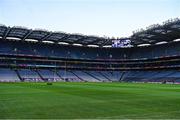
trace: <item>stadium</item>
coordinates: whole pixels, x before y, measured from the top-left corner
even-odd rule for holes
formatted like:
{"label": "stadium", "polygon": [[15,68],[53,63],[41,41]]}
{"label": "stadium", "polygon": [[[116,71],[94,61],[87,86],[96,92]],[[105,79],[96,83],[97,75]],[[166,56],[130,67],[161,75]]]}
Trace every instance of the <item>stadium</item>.
{"label": "stadium", "polygon": [[135,32],[131,37],[119,39],[110,39],[101,37],[80,35],[81,34],[74,34],[50,32],[42,30],[33,30],[21,27],[14,27],[0,26],[1,45],[0,48],[1,63],[0,78],[1,82],[47,82],[45,81],[54,82],[64,81],[69,82],[143,82],[178,83],[180,82],[179,65],[179,57],[180,25],[180,21],[178,18],[165,21],[162,25],[153,25],[145,30]]}
{"label": "stadium", "polygon": [[6,25],[0,24],[0,119],[180,119],[180,47],[180,18],[176,18],[167,20],[159,24],[154,24],[150,26],[144,26],[144,28],[133,31],[132,35],[118,38],[112,37],[89,35],[77,33],[65,32],[58,32],[42,29],[36,29],[27,27]]}

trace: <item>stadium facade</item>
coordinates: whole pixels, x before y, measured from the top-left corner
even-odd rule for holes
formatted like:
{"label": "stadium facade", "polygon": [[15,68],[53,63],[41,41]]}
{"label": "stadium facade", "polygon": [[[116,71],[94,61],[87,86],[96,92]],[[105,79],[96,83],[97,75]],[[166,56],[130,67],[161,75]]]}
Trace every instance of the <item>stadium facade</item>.
{"label": "stadium facade", "polygon": [[149,27],[145,30],[140,30],[133,33],[133,35],[128,38],[122,38],[118,41],[128,40],[127,39],[131,41],[131,47],[119,48],[111,47],[113,39],[94,36],[87,36],[79,34],[71,34],[60,32],[51,32],[44,30],[37,29],[37,31],[22,27],[9,27],[2,25],[0,27],[0,82],[13,82],[17,81],[21,82],[37,82],[52,81],[89,82],[164,82],[172,82],[176,83],[180,82],[180,19],[173,19],[165,22],[161,25],[154,25]]}

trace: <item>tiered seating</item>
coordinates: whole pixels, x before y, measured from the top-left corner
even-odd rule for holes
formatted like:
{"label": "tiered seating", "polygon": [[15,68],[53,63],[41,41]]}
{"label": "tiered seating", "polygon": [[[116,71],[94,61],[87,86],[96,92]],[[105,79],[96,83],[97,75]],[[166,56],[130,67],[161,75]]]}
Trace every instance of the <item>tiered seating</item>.
{"label": "tiered seating", "polygon": [[116,71],[101,71],[101,73],[105,76],[107,76],[105,77],[112,81],[120,81],[121,76],[123,73],[124,72]]}
{"label": "tiered seating", "polygon": [[[20,82],[20,78],[24,81],[33,82],[53,81],[54,82],[60,81],[73,82],[86,82],[84,81],[93,82],[107,82],[111,81],[113,82],[117,81],[136,82],[164,82],[162,81],[171,82],[179,82],[180,84],[180,71],[178,70],[161,70],[151,71],[153,70],[147,71],[126,71],[122,72],[118,71],[89,71],[71,70],[67,71],[63,70],[51,71],[53,70],[38,70],[36,71],[27,69],[23,69],[17,70],[19,72],[15,72],[15,70],[13,70],[6,68],[1,68],[0,71],[0,82],[14,82],[16,81]],[[19,73],[20,77],[16,74]]]}
{"label": "tiered seating", "polygon": [[1,68],[0,71],[0,82],[15,82],[20,81],[20,80],[17,75],[15,71],[7,68]]}
{"label": "tiered seating", "polygon": [[94,76],[94,78],[98,79],[98,80],[106,82],[110,81],[106,76],[101,74],[100,71],[85,71],[87,72],[93,76]]}
{"label": "tiered seating", "polygon": [[[174,71],[158,71],[157,74],[153,75],[152,77],[148,78],[149,81],[154,82],[161,82],[165,80],[168,80],[168,75],[172,74]],[[146,77],[145,75],[144,77]]]}
{"label": "tiered seating", "polygon": [[91,82],[100,82],[100,80],[99,80],[94,77],[90,75],[86,72],[81,71],[73,70],[73,73],[77,75],[78,76],[80,76],[78,77],[86,81]]}
{"label": "tiered seating", "polygon": [[180,84],[180,71],[178,70],[175,71],[171,74],[167,76],[168,80],[171,80],[175,82],[179,82]]}
{"label": "tiered seating", "polygon": [[23,42],[7,41],[1,41],[0,48],[0,53],[11,54],[22,54],[33,55],[50,56],[54,56],[64,58],[72,58],[76,59],[80,58],[91,59],[134,59],[148,58],[151,59],[151,58],[167,56],[179,55],[180,48],[179,47],[180,43],[174,43],[170,44],[153,46],[149,47],[138,48],[122,49],[115,49],[95,48],[78,47],[72,46],[63,46],[59,47],[58,45],[52,44],[45,44],[37,43],[35,44]]}
{"label": "tiered seating", "polygon": [[123,81],[126,81],[130,82],[134,81],[135,82],[161,82],[165,81],[169,82],[167,81],[172,82],[178,82],[180,79],[180,77],[179,72],[178,72],[174,70],[161,70],[163,71],[157,70],[159,71],[127,71],[123,79]]}
{"label": "tiered seating", "polygon": [[58,71],[57,72],[57,73],[60,77],[61,75],[61,77],[64,81],[71,82],[78,82],[83,81],[75,75],[70,71],[64,70],[60,70]]}
{"label": "tiered seating", "polygon": [[34,71],[29,69],[21,69],[17,71],[19,72],[19,74],[21,77],[23,81],[36,82],[42,82],[43,81],[39,75]]}
{"label": "tiered seating", "polygon": [[[118,71],[96,71],[97,70],[87,71],[92,67],[96,68],[96,64],[94,62],[92,65],[88,63],[88,70],[86,68],[86,64],[79,62],[80,60],[77,63],[73,64],[69,62],[67,66],[67,70],[62,70],[52,71],[48,69],[34,71],[26,69],[21,69],[16,72],[13,70],[5,68],[0,68],[0,81],[21,81],[19,80],[28,81],[64,81],[77,82],[84,81],[95,82],[99,82],[106,81],[104,82],[113,81],[126,81],[133,82],[131,81],[140,82],[154,82],[171,81],[180,82],[180,74],[179,70],[153,70],[145,71],[144,68],[151,67],[151,64],[154,68],[158,68],[158,64],[162,68],[175,66],[179,66],[179,60],[175,61],[161,62],[157,63],[157,67],[155,62],[151,63],[147,63],[146,65],[143,61],[138,59],[146,58],[150,59],[155,58],[166,56],[170,56],[179,55],[180,47],[179,49],[180,42],[176,43],[171,43],[164,45],[160,45],[148,47],[135,47],[130,49],[128,48],[124,49],[120,48],[119,49],[103,48],[89,48],[85,47],[65,46],[59,46],[54,44],[32,43],[23,42],[7,41],[2,40],[0,46],[0,54],[5,54],[1,57],[7,56],[6,54],[21,54],[22,58],[22,54],[29,55],[36,55],[48,57],[52,57],[67,58],[78,59],[83,58],[87,59],[91,61],[84,61],[87,62],[91,62],[92,60],[97,60],[99,59],[109,61],[110,59],[112,60],[133,59],[140,60],[132,65],[132,61],[125,64],[128,69],[131,68],[142,69],[138,71],[125,71],[127,72]],[[16,60],[12,59],[2,60],[2,66],[9,65],[13,65],[13,66],[17,65],[22,66],[22,64],[33,66],[49,66],[53,67],[56,63],[44,61],[30,61],[26,62],[25,60]],[[99,67],[97,64],[97,67],[106,70],[106,67],[108,66],[108,70],[109,70],[109,66],[104,63]],[[122,67],[122,63],[126,61],[120,62],[113,65],[117,68]],[[77,69],[83,69],[85,70],[68,70],[68,67],[72,67],[74,69],[77,67]],[[60,67],[64,67],[63,63],[57,63]],[[171,58],[174,60],[175,58]]]}
{"label": "tiered seating", "polygon": [[57,81],[61,81],[61,79],[55,72],[48,70],[39,70],[36,72],[39,72],[40,76],[44,79],[42,80],[49,81],[55,81],[53,82]]}
{"label": "tiered seating", "polygon": [[0,53],[7,53],[12,54],[14,49],[11,43],[5,42],[4,42],[0,44]]}

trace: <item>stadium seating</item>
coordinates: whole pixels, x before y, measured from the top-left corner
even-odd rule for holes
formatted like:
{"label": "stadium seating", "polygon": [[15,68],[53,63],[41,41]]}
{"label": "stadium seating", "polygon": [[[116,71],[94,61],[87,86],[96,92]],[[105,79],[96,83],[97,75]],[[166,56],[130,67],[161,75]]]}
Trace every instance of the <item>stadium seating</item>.
{"label": "stadium seating", "polygon": [[69,82],[78,82],[83,81],[71,72],[72,71],[66,70],[59,70],[58,72],[57,70],[57,74],[62,78],[62,80]]}
{"label": "stadium seating", "polygon": [[101,74],[105,76],[107,76],[105,77],[109,79],[107,80],[114,81],[120,81],[121,77],[123,74],[123,72],[117,71],[100,71]]}
{"label": "stadium seating", "polygon": [[42,77],[43,80],[47,81],[51,81],[55,82],[56,81],[60,81],[61,79],[55,72],[48,70],[37,70],[38,74]]}
{"label": "stadium seating", "polygon": [[20,80],[17,75],[15,71],[8,68],[1,68],[0,71],[0,82],[16,82],[20,81]]}
{"label": "stadium seating", "polygon": [[28,44],[24,42],[13,42],[13,43],[9,41],[1,41],[0,49],[0,53],[7,54],[19,54],[32,55],[49,56],[53,56],[63,58],[67,58],[80,59],[78,58],[87,59],[136,59],[149,58],[149,59],[166,56],[170,56],[179,55],[179,51],[180,51],[179,47],[180,43],[172,43],[170,46],[169,44],[165,45],[160,45],[148,47],[140,48],[133,48],[129,49],[125,48],[121,48],[116,50],[114,47],[114,49],[96,48],[87,48],[67,46],[63,46],[59,47],[58,45],[53,45],[36,43],[28,43]]}
{"label": "stadium seating", "polygon": [[106,76],[101,73],[101,71],[86,71],[86,73],[90,74],[92,76],[96,79],[100,81],[107,82],[113,80],[111,79],[110,79]]}
{"label": "stadium seating", "polygon": [[156,71],[127,71],[127,72],[124,77],[123,80],[123,81],[136,82],[161,82],[165,81],[174,82],[179,82],[180,76],[178,71],[176,70],[161,70]]}
{"label": "stadium seating", "polygon": [[79,77],[81,79],[85,81],[92,82],[99,82],[99,80],[87,73],[88,72],[74,70],[73,73]]}
{"label": "stadium seating", "polygon": [[[148,60],[151,62],[152,59],[156,59],[158,60],[164,57],[176,57],[172,59],[176,59],[180,54],[180,49],[179,47],[180,43],[173,43],[162,45],[158,45],[147,47],[121,48],[93,48],[69,46],[62,46],[51,44],[37,43],[14,41],[1,41],[0,48],[0,55],[20,55],[24,57],[29,56],[35,56],[42,57],[44,59],[37,62],[34,62],[32,57],[32,61],[24,61],[26,60],[17,61],[16,58],[0,61],[0,66],[8,66],[9,68],[0,68],[0,81],[12,82],[16,81],[35,82],[53,81],[82,82],[124,82],[122,81],[131,82],[161,82],[165,81],[174,82],[180,82],[180,75],[179,70],[174,68],[179,65],[178,61],[168,63],[170,62],[163,63],[163,60],[157,64],[156,62],[152,64],[158,69],[152,70],[145,70],[144,67],[152,67],[147,65],[146,61],[142,60]],[[56,66],[56,63],[51,61],[47,63],[43,61],[44,60],[54,59],[53,56],[59,61],[63,59],[68,60],[80,60],[74,64],[70,63],[66,66],[65,63],[58,63],[57,67],[61,68],[56,70],[52,67]],[[28,66],[38,68],[36,69],[19,68],[16,70],[10,68],[9,65],[24,67]],[[119,69],[120,68],[123,70],[119,70],[107,69],[107,65],[109,68],[114,67],[110,65],[113,61],[115,66]],[[158,65],[171,67],[171,69],[165,70],[167,69],[159,70]],[[90,63],[96,61],[100,62],[101,66],[100,67],[96,64],[85,64],[88,62]],[[40,69],[38,66],[46,66],[47,68]],[[124,70],[123,67],[126,68],[126,65],[130,70]],[[68,65],[74,69],[68,69]],[[80,64],[82,59],[85,63]],[[81,68],[79,69],[76,70],[75,68]],[[135,67],[136,69],[130,69]],[[98,68],[96,70],[94,68]],[[140,70],[136,70],[138,68]]]}
{"label": "stadium seating", "polygon": [[28,82],[43,82],[42,78],[33,70],[27,69],[21,69],[19,70],[18,71],[18,72],[22,80]]}

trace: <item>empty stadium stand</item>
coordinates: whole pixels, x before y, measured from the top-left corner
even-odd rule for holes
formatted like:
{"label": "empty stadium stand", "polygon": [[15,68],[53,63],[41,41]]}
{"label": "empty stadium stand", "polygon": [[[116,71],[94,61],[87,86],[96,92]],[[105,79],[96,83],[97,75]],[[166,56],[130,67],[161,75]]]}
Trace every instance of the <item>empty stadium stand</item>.
{"label": "empty stadium stand", "polygon": [[42,78],[33,70],[27,69],[21,69],[17,71],[19,72],[19,74],[21,77],[23,81],[30,82],[35,82],[33,81],[38,82],[43,82]]}
{"label": "empty stadium stand", "polygon": [[[167,81],[165,82],[179,83],[180,81],[180,34],[180,20],[176,19],[165,24],[133,33],[133,35],[128,38],[132,43],[131,47],[122,48],[104,47],[105,46],[111,46],[114,39],[100,37],[79,35],[77,34],[58,33],[39,30],[32,30],[20,27],[9,27],[0,25],[0,82],[45,82],[49,81],[56,82],[162,82]],[[141,46],[144,44],[149,44],[149,46]],[[89,45],[94,45],[97,47],[89,47]],[[50,44],[46,42],[50,40]],[[122,40],[127,38],[117,39]],[[59,44],[61,43],[67,43],[65,44]]]}
{"label": "empty stadium stand", "polygon": [[20,80],[17,75],[15,71],[11,69],[7,68],[1,68],[0,71],[0,81],[5,82],[19,82]]}

